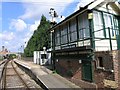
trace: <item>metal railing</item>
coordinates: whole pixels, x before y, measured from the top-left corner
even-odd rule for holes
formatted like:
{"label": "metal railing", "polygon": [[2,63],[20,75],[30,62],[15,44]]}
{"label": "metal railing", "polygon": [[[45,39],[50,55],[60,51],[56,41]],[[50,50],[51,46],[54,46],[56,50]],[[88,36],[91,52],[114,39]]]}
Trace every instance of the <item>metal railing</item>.
{"label": "metal railing", "polygon": [[[106,28],[97,30],[93,32],[94,34],[94,42],[97,41],[105,40],[109,40],[110,50],[113,50],[113,46],[114,47],[112,43],[112,40],[117,40],[116,37],[118,34],[119,36],[119,29],[115,29],[108,27]],[[97,33],[97,34],[96,35],[96,33]]]}

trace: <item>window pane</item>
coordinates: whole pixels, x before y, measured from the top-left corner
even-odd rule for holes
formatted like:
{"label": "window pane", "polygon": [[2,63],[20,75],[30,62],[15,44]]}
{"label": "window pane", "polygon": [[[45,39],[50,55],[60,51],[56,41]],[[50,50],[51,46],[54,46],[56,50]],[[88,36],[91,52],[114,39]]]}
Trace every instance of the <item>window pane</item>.
{"label": "window pane", "polygon": [[[94,27],[94,31],[96,31],[98,32],[95,32],[95,37],[103,38],[104,37],[103,24],[102,17],[102,13],[97,11],[94,11],[93,14]],[[99,31],[97,30],[101,30]]]}
{"label": "window pane", "polygon": [[77,39],[77,32],[73,32],[72,34],[71,32],[71,41],[76,41]]}
{"label": "window pane", "polygon": [[64,25],[62,30],[61,31],[61,36],[67,34],[67,25]]}
{"label": "window pane", "polygon": [[55,39],[55,43],[56,45],[60,45],[60,37],[56,37]]}
{"label": "window pane", "polygon": [[82,29],[80,30],[79,31],[79,39],[83,39],[84,35],[83,32],[84,34],[83,29]]}
{"label": "window pane", "polygon": [[[93,19],[94,23],[95,31],[102,29],[103,29],[102,14],[101,12],[94,11],[93,14],[94,15]],[[97,29],[96,27],[97,25]]]}
{"label": "window pane", "polygon": [[[115,16],[107,13],[103,13],[105,22],[105,28],[108,28],[109,27],[110,28],[110,32],[111,38],[114,38],[116,36],[118,29],[118,21],[115,17]],[[106,35],[108,39],[109,37],[108,29],[106,29]]]}
{"label": "window pane", "polygon": [[67,24],[66,24],[62,26],[61,35],[61,44],[63,44],[67,43],[67,32],[68,28]]}
{"label": "window pane", "polygon": [[76,20],[74,19],[70,21],[69,29],[68,33],[70,33],[68,35],[70,43],[71,42],[78,40],[77,39],[77,33],[76,24]]}
{"label": "window pane", "polygon": [[65,36],[61,36],[61,44],[63,44],[67,43],[67,35],[63,35]]}
{"label": "window pane", "polygon": [[87,16],[88,15],[86,11],[85,13],[79,15],[78,19],[78,23],[79,35],[79,39],[87,38],[90,37],[89,32],[89,24]]}
{"label": "window pane", "polygon": [[111,24],[111,20],[109,19],[111,19],[109,14],[105,13],[102,15],[104,15],[105,27],[106,28],[110,27],[111,28],[112,28]]}
{"label": "window pane", "polygon": [[59,45],[60,43],[60,33],[59,29],[56,29],[55,32],[55,45]]}
{"label": "window pane", "polygon": [[84,38],[89,38],[90,36],[90,34],[89,29],[84,29]]}
{"label": "window pane", "polygon": [[76,31],[76,20],[74,19],[75,20],[71,20],[70,23],[70,27],[69,30],[70,28],[69,32],[73,32]]}

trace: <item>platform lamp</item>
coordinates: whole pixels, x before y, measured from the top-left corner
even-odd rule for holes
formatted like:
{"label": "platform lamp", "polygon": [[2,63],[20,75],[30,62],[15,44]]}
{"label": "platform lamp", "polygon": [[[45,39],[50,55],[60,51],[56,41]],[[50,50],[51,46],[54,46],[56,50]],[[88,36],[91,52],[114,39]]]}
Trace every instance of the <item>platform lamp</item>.
{"label": "platform lamp", "polygon": [[47,47],[43,47],[44,54],[45,54],[46,48]]}

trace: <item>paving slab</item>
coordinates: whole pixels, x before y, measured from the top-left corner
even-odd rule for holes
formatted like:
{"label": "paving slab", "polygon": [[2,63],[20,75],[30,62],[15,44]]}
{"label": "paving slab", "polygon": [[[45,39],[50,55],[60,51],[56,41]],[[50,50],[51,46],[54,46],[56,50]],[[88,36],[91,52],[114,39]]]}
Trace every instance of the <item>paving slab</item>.
{"label": "paving slab", "polygon": [[42,80],[42,82],[47,88],[52,89],[56,89],[57,88],[58,89],[63,88],[71,90],[77,89],[81,90],[81,88],[73,83],[69,81],[61,76],[55,73],[54,75],[51,70],[47,69],[46,67],[35,64],[31,61],[19,60],[15,59],[14,61],[15,61],[25,67],[26,67],[32,71],[37,77],[41,82]]}

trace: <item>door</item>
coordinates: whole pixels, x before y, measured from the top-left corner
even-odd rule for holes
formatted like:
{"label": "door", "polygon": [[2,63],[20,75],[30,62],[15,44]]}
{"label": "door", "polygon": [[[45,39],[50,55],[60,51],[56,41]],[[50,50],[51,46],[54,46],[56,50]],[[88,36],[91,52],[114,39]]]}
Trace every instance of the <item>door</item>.
{"label": "door", "polygon": [[119,51],[120,49],[120,35],[116,36],[117,38],[117,47]]}
{"label": "door", "polygon": [[83,60],[82,63],[82,76],[83,80],[89,81],[92,82],[93,81],[92,70],[92,65],[90,61],[87,61]]}

